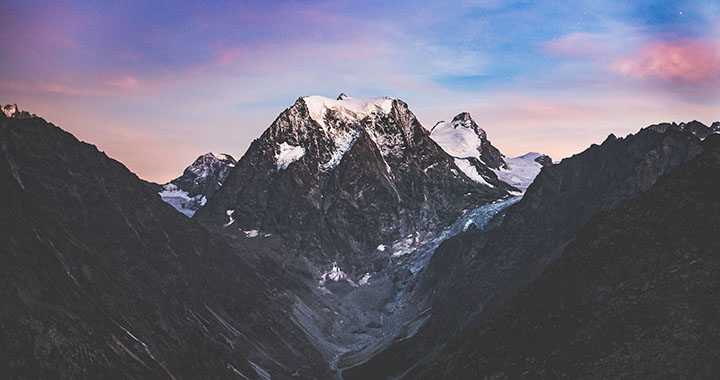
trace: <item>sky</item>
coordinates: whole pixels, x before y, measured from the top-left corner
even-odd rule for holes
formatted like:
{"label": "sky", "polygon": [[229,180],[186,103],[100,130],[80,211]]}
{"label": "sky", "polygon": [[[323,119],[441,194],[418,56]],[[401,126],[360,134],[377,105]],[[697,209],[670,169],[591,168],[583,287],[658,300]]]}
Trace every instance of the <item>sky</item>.
{"label": "sky", "polygon": [[404,100],[426,128],[468,110],[490,139],[508,157],[535,151],[549,154],[556,160],[576,153],[614,133],[620,137],[656,122],[698,120],[707,124],[720,119],[720,1],[512,1],[490,0],[431,1],[300,1],[64,1],[4,0],[0,2],[0,103],[15,103],[95,145],[145,179],[163,183],[177,176],[198,156],[208,151],[229,153],[239,159],[251,142],[300,96],[317,95],[335,97],[342,92],[354,97],[390,96]]}

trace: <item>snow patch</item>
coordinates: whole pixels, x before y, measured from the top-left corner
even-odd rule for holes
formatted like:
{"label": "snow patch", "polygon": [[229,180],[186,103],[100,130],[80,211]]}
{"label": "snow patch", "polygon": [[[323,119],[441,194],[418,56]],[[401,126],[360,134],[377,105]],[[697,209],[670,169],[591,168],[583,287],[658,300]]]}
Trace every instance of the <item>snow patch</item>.
{"label": "snow patch", "polygon": [[299,146],[295,146],[290,144],[286,142],[279,145],[279,152],[276,156],[277,170],[285,170],[291,163],[296,161],[300,159],[304,156],[305,152],[305,148]]}
{"label": "snow patch", "polygon": [[226,210],[226,214],[229,218],[229,221],[223,225],[223,227],[227,227],[234,223],[235,220],[232,217],[233,212],[234,214],[234,210]]}
{"label": "snow patch", "polygon": [[248,238],[254,238],[260,236],[260,231],[255,229],[253,230],[243,231]]}
{"label": "snow patch", "polygon": [[360,279],[358,284],[361,286],[363,285],[367,285],[370,278],[371,278],[371,274],[367,273]]}

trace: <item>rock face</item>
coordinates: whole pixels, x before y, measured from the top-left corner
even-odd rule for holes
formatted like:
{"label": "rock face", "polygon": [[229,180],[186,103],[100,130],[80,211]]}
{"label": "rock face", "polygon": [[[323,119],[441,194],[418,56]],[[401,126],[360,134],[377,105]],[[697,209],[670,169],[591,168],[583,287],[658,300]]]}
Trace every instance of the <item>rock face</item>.
{"label": "rock face", "polygon": [[121,164],[40,118],[6,118],[4,112],[0,118],[0,252],[3,264],[0,268],[0,358],[0,372],[9,379],[59,378],[162,378],[185,379],[212,378],[331,378],[327,364],[289,314],[290,302],[286,295],[292,276],[284,273],[273,248],[251,248],[251,239],[224,240],[173,210]]}
{"label": "rock face", "polygon": [[163,185],[159,192],[162,199],[184,214],[190,217],[211,198],[222,185],[229,172],[235,166],[236,161],[232,156],[225,154],[206,153],[198,158],[184,170],[183,175]]}
{"label": "rock face", "polygon": [[661,134],[652,129],[641,130],[638,134],[619,139],[611,134],[602,145],[594,145],[585,151],[542,170],[520,201],[495,217],[484,230],[471,229],[444,242],[436,251],[421,278],[421,291],[416,303],[428,303],[432,315],[414,335],[390,345],[368,362],[345,370],[343,374],[346,379],[401,376],[414,367],[430,360],[462,333],[467,325],[492,314],[513,295],[522,290],[559,256],[566,244],[573,239],[580,227],[598,212],[611,209],[623,200],[635,196],[651,187],[659,177],[701,152],[700,141],[694,134],[671,127]]}
{"label": "rock face", "polygon": [[512,187],[500,182],[479,184],[460,171],[453,159],[436,144],[402,101],[390,98],[356,99],[341,95],[336,99],[314,96],[299,98],[293,106],[283,112],[241,158],[213,199],[196,214],[195,218],[211,228],[232,234],[253,230],[283,235],[292,247],[300,247],[307,252],[321,252],[316,256],[308,255],[311,259],[328,262],[341,261],[344,269],[355,274],[365,272],[376,265],[363,258],[363,254],[375,251],[379,244],[424,231],[437,231],[458,219],[463,211],[509,196]]}
{"label": "rock face", "polygon": [[669,378],[715,379],[720,377],[720,323],[716,317],[720,312],[720,239],[717,227],[720,223],[720,136],[710,136],[703,142],[704,152],[660,179],[650,190],[622,203],[614,210],[596,215],[581,230],[559,259],[547,268],[537,282],[481,327],[468,334],[430,366],[408,377],[429,379],[448,378],[536,379],[541,378],[599,378],[630,379],[655,377],[658,373]]}

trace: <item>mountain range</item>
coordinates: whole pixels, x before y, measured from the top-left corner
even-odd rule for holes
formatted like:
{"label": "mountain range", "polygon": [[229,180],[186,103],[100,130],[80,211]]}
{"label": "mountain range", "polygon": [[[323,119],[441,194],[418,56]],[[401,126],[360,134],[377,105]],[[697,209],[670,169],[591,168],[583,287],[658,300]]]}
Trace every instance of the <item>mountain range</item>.
{"label": "mountain range", "polygon": [[4,107],[0,117],[0,209],[3,307],[0,311],[2,337],[0,370],[12,378],[344,378],[633,378],[660,377],[712,379],[720,375],[717,313],[720,303],[714,274],[717,266],[720,164],[720,123],[660,123],[625,137],[608,136],[606,140],[558,163],[538,152],[508,159],[466,111],[427,130],[403,101],[388,97],[361,99],[342,94],[336,98],[302,96],[270,125],[237,161],[228,154],[202,154],[177,179],[161,185],[143,181],[118,162],[48,122],[13,105]]}

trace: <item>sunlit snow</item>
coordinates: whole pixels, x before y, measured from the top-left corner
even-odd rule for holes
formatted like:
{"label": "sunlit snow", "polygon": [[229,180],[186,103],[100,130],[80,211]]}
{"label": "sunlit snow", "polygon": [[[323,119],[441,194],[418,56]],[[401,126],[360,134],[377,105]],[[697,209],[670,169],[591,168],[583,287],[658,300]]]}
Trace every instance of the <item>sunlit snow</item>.
{"label": "sunlit snow", "polygon": [[530,185],[542,169],[542,165],[536,161],[537,158],[543,155],[539,153],[531,152],[522,156],[511,158],[505,158],[508,168],[506,169],[492,169],[497,175],[500,180],[509,184],[519,189],[524,192]]}
{"label": "sunlit snow", "polygon": [[276,156],[277,170],[285,170],[291,163],[296,161],[302,158],[305,154],[305,150],[303,147],[291,145],[286,142],[282,142],[279,147],[280,151]]}
{"label": "sunlit snow", "polygon": [[357,119],[361,119],[375,112],[389,113],[392,108],[393,98],[388,97],[372,98],[357,98],[345,97],[341,100],[315,95],[303,98],[308,108],[311,117],[322,126],[326,126],[324,119],[326,111],[331,109],[336,111],[342,116]]}

